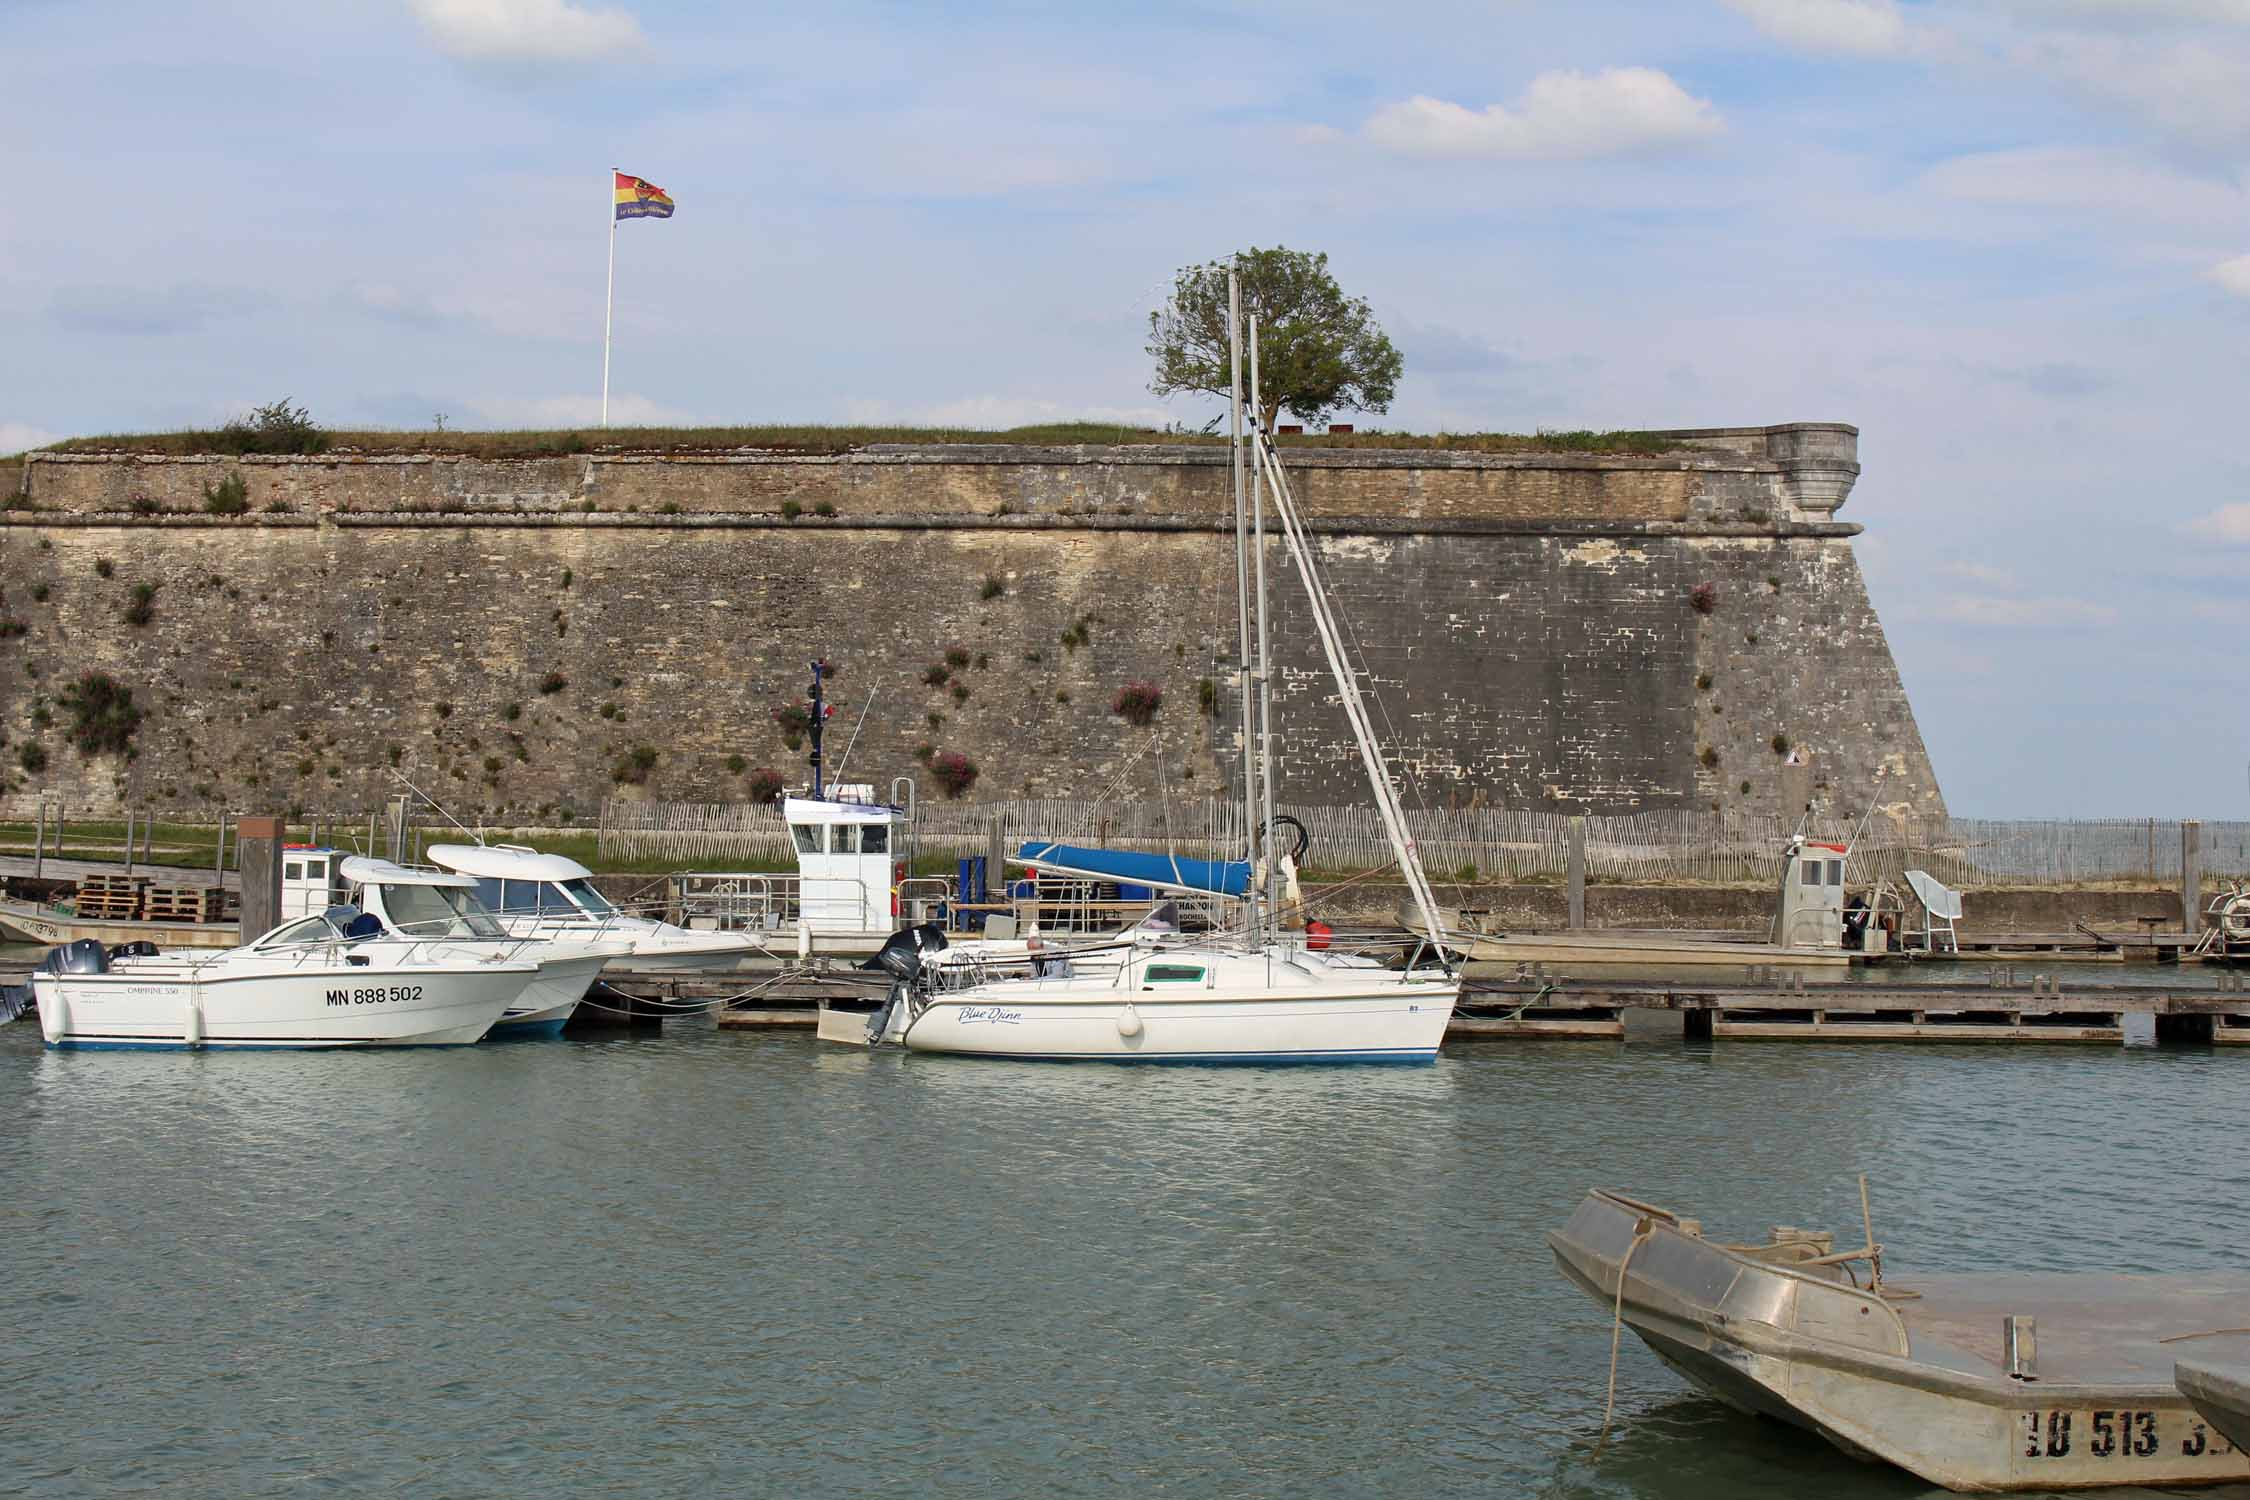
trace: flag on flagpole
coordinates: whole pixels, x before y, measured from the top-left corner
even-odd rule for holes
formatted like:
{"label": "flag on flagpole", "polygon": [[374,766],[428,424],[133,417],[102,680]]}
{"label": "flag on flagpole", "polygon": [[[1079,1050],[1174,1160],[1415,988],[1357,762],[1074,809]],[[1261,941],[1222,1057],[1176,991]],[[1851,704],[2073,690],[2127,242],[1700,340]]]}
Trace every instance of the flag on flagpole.
{"label": "flag on flagpole", "polygon": [[674,213],[674,200],[662,189],[640,178],[620,172],[614,172],[614,221],[621,221],[638,218],[669,218]]}

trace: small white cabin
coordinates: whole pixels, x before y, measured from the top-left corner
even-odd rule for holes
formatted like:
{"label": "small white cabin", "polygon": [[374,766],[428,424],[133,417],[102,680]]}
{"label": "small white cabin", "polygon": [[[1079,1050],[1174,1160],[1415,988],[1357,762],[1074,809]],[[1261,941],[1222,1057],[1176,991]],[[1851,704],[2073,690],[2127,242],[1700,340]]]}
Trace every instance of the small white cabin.
{"label": "small white cabin", "polygon": [[1784,859],[1774,940],[1783,946],[1802,948],[1838,948],[1842,947],[1845,869],[1849,848],[1843,844],[1809,841],[1801,837],[1792,838]]}
{"label": "small white cabin", "polygon": [[907,875],[904,846],[907,815],[903,809],[875,801],[871,785],[847,784],[830,788],[831,796],[820,799],[788,797],[781,807],[795,848],[799,872],[799,917],[813,935],[887,933],[898,925],[900,887]]}
{"label": "small white cabin", "polygon": [[344,851],[327,846],[288,844],[282,850],[281,901],[279,919],[284,922],[308,916],[318,916],[340,900],[344,885],[338,866],[346,856]]}

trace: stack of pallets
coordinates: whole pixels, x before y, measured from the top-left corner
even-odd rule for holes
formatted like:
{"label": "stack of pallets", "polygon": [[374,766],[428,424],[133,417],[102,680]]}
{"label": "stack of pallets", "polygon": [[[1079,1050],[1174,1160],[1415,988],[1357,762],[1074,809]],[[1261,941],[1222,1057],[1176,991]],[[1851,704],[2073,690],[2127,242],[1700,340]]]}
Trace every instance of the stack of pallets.
{"label": "stack of pallets", "polygon": [[79,917],[97,920],[134,920],[140,918],[144,892],[150,883],[146,878],[102,875],[86,877],[79,883],[74,910]]}
{"label": "stack of pallets", "polygon": [[144,893],[143,914],[147,920],[196,924],[218,923],[225,919],[226,892],[215,886],[152,886]]}

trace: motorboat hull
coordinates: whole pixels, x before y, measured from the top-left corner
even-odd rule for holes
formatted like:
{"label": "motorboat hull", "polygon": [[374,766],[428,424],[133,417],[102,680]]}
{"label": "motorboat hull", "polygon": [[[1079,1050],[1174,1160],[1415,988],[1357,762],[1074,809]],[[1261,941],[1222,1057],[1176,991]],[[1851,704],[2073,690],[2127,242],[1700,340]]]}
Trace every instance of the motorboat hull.
{"label": "motorboat hull", "polygon": [[912,1051],[1037,1060],[1193,1063],[1427,1063],[1435,1061],[1458,994],[1458,984],[1403,984],[1393,975],[1366,987],[1339,993],[1280,992],[1211,998],[1120,992],[1089,996],[978,995],[973,991],[934,997],[904,1031],[901,1040]]}
{"label": "motorboat hull", "polygon": [[152,966],[87,975],[32,975],[44,1037],[51,1046],[85,1048],[312,1048],[472,1044],[484,1036],[523,992],[535,973],[530,965],[486,965],[471,969],[374,970],[348,967],[296,967],[287,971],[198,976],[189,965]]}
{"label": "motorboat hull", "polygon": [[610,949],[603,948],[570,958],[536,958],[540,971],[495,1025],[494,1032],[516,1037],[559,1034],[614,955]]}
{"label": "motorboat hull", "polygon": [[[1728,1246],[1704,1239],[1694,1222],[1609,1194],[1595,1192],[1549,1240],[1560,1269],[1684,1377],[1730,1405],[1812,1430],[1855,1457],[1885,1460],[1952,1490],[1996,1491],[2235,1482],[2250,1477],[2250,1457],[2227,1440],[2171,1383],[2167,1339],[2223,1327],[2250,1291],[2250,1278],[2000,1275],[1904,1279],[1871,1291],[1832,1268],[1768,1259],[1778,1247]],[[2028,1318],[2038,1334],[2035,1379],[2014,1379],[2003,1362],[2002,1321],[2009,1312]]]}

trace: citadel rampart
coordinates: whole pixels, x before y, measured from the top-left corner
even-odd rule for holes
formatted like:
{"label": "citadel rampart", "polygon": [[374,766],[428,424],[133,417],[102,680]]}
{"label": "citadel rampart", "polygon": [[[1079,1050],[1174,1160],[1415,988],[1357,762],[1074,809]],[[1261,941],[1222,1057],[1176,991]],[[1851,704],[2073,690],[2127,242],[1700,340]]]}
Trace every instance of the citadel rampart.
{"label": "citadel rampart", "polygon": [[[811,656],[840,664],[832,760],[853,736],[852,780],[919,773],[917,750],[965,752],[980,767],[979,795],[1094,795],[1123,771],[1129,795],[1212,788],[1236,761],[1231,477],[1223,447],[995,447],[945,443],[825,455],[737,452],[484,460],[440,455],[199,458],[40,453],[25,461],[0,521],[0,653],[0,757],[14,806],[42,793],[77,805],[373,807],[394,764],[460,811],[592,810],[607,795],[735,799],[759,766],[802,775],[773,712],[798,700]],[[1880,800],[1938,814],[1941,796],[1837,510],[1858,472],[1854,428],[1800,425],[1674,433],[1656,456],[1305,448],[1287,456],[1337,597],[1391,718],[1391,744],[1430,802],[1615,811],[1711,803],[1759,810]],[[1287,799],[1359,801],[1358,771],[1278,547],[1272,557]],[[60,686],[95,669],[131,686],[146,712],[134,757],[83,756],[68,744]],[[1165,697],[1153,727],[1131,728],[1110,709],[1128,680],[1157,683]],[[206,514],[206,493],[239,474],[246,512]],[[127,622],[136,587],[154,587],[147,624]]]}

